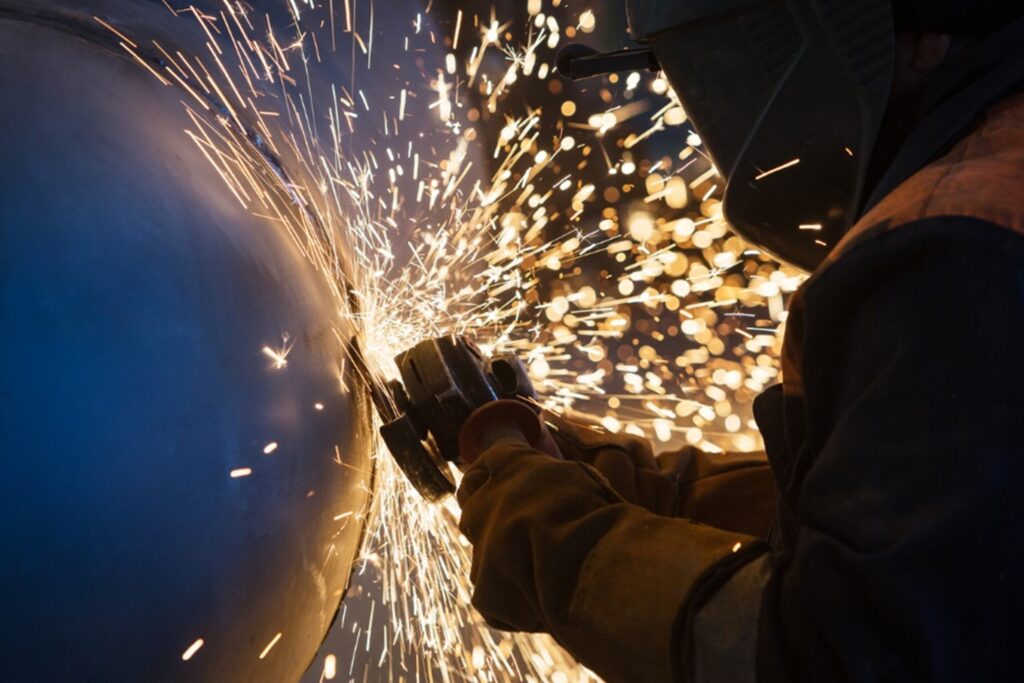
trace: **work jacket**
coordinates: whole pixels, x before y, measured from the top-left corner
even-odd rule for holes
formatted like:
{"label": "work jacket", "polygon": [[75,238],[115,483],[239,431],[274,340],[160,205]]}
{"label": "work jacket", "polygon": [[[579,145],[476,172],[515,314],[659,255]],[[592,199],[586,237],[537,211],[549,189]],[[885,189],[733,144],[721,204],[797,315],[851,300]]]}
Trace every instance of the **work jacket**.
{"label": "work jacket", "polygon": [[783,356],[784,383],[761,396],[754,406],[767,454],[710,455],[691,449],[672,454],[680,486],[673,525],[649,514],[615,526],[583,562],[565,626],[550,629],[578,658],[611,681],[979,681],[1019,679],[1019,650],[1024,638],[1024,359],[1024,170],[1024,26],[1023,21],[994,36],[954,67],[865,208],[863,216],[792,300]]}
{"label": "work jacket", "polygon": [[[676,630],[680,642],[678,678],[703,680],[830,681],[979,681],[1019,679],[1020,616],[1024,603],[1024,371],[1019,355],[1024,349],[1024,93],[1024,56],[1021,24],[996,37],[985,62],[966,66],[908,140],[868,204],[867,211],[792,300],[783,355],[783,383],[758,399],[755,410],[778,491],[778,512],[767,545],[752,547],[743,562],[727,557],[698,577]],[[744,506],[719,486],[725,504]]]}

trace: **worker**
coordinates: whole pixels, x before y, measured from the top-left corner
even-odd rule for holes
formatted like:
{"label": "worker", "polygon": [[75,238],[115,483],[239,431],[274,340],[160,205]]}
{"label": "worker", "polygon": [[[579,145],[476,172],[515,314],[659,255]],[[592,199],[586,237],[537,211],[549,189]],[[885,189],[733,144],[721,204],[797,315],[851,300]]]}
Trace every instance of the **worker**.
{"label": "worker", "polygon": [[817,267],[791,301],[782,359],[783,383],[760,396],[753,408],[767,454],[707,454],[691,447],[655,458],[647,443],[560,422],[549,434],[558,448],[541,445],[497,404],[483,407],[463,426],[463,445],[477,458],[460,483],[461,530],[473,544],[473,603],[489,624],[503,630],[547,633],[606,681],[1019,681],[1024,599],[1024,105],[1024,4],[1018,0],[793,0],[767,3],[700,0],[631,0],[628,8],[633,36],[650,48],[728,183],[725,214],[740,233],[785,261]]}

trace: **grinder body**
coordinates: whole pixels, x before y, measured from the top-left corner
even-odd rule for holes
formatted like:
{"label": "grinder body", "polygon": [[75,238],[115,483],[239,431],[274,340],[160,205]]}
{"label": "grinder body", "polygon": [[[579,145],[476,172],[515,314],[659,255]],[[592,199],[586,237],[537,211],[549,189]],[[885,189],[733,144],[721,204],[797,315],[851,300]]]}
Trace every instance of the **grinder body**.
{"label": "grinder body", "polygon": [[502,400],[514,399],[536,407],[536,395],[524,364],[516,355],[507,354],[488,357],[468,338],[448,336],[424,341],[395,358],[402,379],[388,382],[386,392],[375,391],[375,402],[384,422],[380,432],[387,446],[410,481],[426,499],[437,501],[454,492],[455,482],[451,467],[469,464],[460,461],[458,440],[461,427],[475,411],[487,404]]}

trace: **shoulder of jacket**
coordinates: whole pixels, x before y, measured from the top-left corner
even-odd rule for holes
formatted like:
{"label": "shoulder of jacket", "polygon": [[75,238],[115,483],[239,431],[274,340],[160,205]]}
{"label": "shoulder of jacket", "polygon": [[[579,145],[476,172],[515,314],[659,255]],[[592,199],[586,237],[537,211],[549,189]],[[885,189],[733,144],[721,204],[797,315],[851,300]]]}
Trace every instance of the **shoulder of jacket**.
{"label": "shoulder of jacket", "polygon": [[1024,94],[1010,97],[991,108],[977,126],[948,153],[911,176],[861,218],[827,257],[819,271],[836,261],[853,246],[879,234],[934,218],[966,218],[980,220],[1024,235]]}

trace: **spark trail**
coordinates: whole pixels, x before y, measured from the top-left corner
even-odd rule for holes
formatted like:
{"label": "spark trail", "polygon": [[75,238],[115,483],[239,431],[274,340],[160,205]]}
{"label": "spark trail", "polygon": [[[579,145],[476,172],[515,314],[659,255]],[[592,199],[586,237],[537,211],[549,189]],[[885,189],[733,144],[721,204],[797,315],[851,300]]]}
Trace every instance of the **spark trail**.
{"label": "spark trail", "polygon": [[[633,73],[569,91],[553,73],[554,52],[564,40],[595,30],[594,11],[569,12],[556,0],[529,0],[523,25],[461,7],[447,23],[423,11],[386,34],[405,57],[393,65],[381,51],[372,3],[284,0],[291,22],[285,27],[233,0],[223,0],[218,12],[173,8],[180,20],[196,22],[209,39],[205,52],[186,55],[157,44],[122,42],[125,51],[169,87],[179,87],[191,125],[187,133],[243,207],[284,229],[331,289],[338,306],[338,331],[353,323],[370,366],[385,376],[396,376],[391,357],[423,339],[449,333],[472,335],[485,350],[515,351],[524,357],[546,408],[586,418],[603,429],[710,449],[750,450],[758,446],[749,404],[777,376],[786,294],[798,287],[802,276],[771,261],[730,233],[715,192],[722,183],[665,80]],[[344,604],[339,624],[353,633],[352,651],[329,654],[323,676],[353,679],[596,681],[546,637],[497,633],[488,629],[470,607],[470,548],[457,529],[457,506],[427,504],[409,487],[385,450],[377,448],[372,509],[364,512],[367,532],[355,579],[362,590]],[[337,55],[351,56],[351,72],[326,86],[309,74]],[[368,619],[354,622],[347,612],[352,599],[370,603]],[[280,365],[288,352],[264,349]],[[377,79],[387,87],[362,88]]]}

